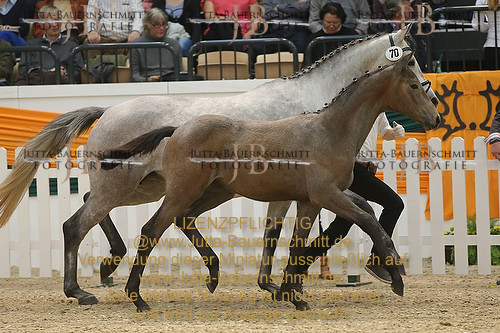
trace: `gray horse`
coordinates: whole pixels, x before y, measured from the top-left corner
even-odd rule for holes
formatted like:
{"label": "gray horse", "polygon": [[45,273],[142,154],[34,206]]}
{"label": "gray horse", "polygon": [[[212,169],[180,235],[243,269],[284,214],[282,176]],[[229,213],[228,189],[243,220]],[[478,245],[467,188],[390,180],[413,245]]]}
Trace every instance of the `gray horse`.
{"label": "gray horse", "polygon": [[[288,79],[277,79],[240,95],[221,98],[141,97],[109,108],[85,108],[64,114],[53,121],[40,133],[26,144],[26,151],[43,151],[48,155],[55,155],[77,136],[86,131],[95,120],[99,119],[89,136],[88,147],[96,153],[118,146],[152,129],[164,126],[178,126],[195,117],[207,113],[226,114],[238,117],[268,120],[280,119],[321,108],[351,82],[353,77],[360,77],[366,71],[373,71],[379,66],[392,62],[385,55],[389,47],[396,46],[406,49],[409,45],[405,40],[407,30],[392,34],[367,37],[344,46],[302,72]],[[89,170],[90,194],[85,195],[85,204],[63,224],[65,250],[64,261],[64,291],[67,296],[77,298],[80,304],[94,304],[98,302],[94,295],[82,290],[77,283],[77,254],[80,243],[91,228],[99,223],[110,242],[112,259],[107,264],[101,263],[101,279],[108,276],[117,268],[117,264],[127,251],[124,243],[108,215],[109,211],[117,206],[141,204],[158,200],[164,195],[165,183],[162,172],[163,149],[158,149],[150,155],[141,157],[142,165],[131,170],[118,168],[108,171],[99,168]],[[39,165],[23,161],[21,153],[13,169],[0,187],[0,227],[6,223],[29,186]],[[413,59],[412,69],[422,85],[428,83]],[[185,231],[191,240],[192,235],[201,236],[197,230]],[[279,216],[270,204],[270,211],[267,216]],[[210,273],[218,271],[218,262],[217,267],[209,266]],[[431,89],[427,89],[431,98],[437,100]],[[216,289],[212,283],[209,288]]]}
{"label": "gray horse", "polygon": [[[375,219],[355,205],[343,192],[352,182],[355,157],[378,115],[387,109],[407,115],[422,124],[425,129],[436,128],[440,122],[440,116],[420,85],[418,79],[407,66],[413,52],[391,65],[382,66],[376,73],[367,73],[363,78],[355,79],[353,83],[320,112],[292,117],[275,121],[244,120],[214,115],[202,116],[177,128],[171,126],[155,130],[106,153],[135,155],[153,152],[163,138],[172,136],[164,148],[162,174],[165,181],[165,199],[157,212],[144,226],[141,231],[143,245],[139,250],[125,290],[139,311],[151,309],[139,294],[140,276],[144,269],[147,258],[160,237],[173,222],[195,217],[233,198],[236,193],[255,200],[266,201],[295,200],[308,211],[313,212],[325,208],[356,224],[371,237],[385,267],[391,275],[393,292],[403,296],[403,282],[398,269],[402,264],[391,239]],[[235,162],[232,168],[221,167],[215,168],[202,167],[192,159],[192,150],[218,152],[233,151],[234,147],[251,147],[257,143],[269,151],[294,151],[301,150],[309,152],[307,157],[295,157],[306,164],[296,168],[270,168],[259,175],[243,172],[234,177],[234,167],[244,162]],[[296,294],[292,288],[295,280],[297,262],[311,260],[315,258],[301,258],[302,247],[296,245],[290,249],[290,260],[284,274],[284,280],[280,290],[281,297],[290,300],[298,310],[308,309],[309,305]],[[309,229],[304,228],[298,231],[305,233],[300,237],[306,237]],[[304,217],[299,214],[298,220]]]}

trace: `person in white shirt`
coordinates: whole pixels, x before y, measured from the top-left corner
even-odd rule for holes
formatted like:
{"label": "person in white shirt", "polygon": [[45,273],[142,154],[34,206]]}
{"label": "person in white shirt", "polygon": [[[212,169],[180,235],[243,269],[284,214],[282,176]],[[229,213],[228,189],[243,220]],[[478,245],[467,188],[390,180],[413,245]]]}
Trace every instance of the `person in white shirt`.
{"label": "person in white shirt", "polygon": [[87,10],[86,24],[88,35],[88,43],[91,44],[121,42],[130,42],[139,37],[142,31],[142,20],[144,15],[144,11],[141,0],[89,0]]}
{"label": "person in white shirt", "polygon": [[484,68],[491,70],[500,69],[500,19],[499,0],[476,0],[475,6],[484,5],[488,5],[490,11],[483,11],[479,12],[475,11],[472,20],[472,25],[474,29],[483,32],[487,32],[487,39],[484,45]]}

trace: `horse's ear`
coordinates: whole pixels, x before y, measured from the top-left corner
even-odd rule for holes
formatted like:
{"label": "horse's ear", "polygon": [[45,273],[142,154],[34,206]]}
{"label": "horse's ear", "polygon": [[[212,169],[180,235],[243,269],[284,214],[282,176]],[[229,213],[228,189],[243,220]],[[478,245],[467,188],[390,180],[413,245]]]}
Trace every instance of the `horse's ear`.
{"label": "horse's ear", "polygon": [[399,38],[399,42],[403,42],[402,41],[409,36],[413,23],[408,23],[398,32]]}
{"label": "horse's ear", "polygon": [[413,51],[404,56],[400,59],[398,61],[395,65],[394,70],[398,72],[402,71],[407,67],[410,60],[414,55],[415,51]]}

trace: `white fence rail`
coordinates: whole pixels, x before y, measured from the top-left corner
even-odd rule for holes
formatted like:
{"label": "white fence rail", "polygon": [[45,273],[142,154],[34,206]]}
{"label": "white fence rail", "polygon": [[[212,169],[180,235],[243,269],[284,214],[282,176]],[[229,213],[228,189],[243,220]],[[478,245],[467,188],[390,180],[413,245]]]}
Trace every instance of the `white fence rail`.
{"label": "white fence rail", "polygon": [[[489,196],[488,170],[500,170],[500,163],[495,160],[487,160],[487,149],[481,136],[474,141],[475,160],[453,159],[452,171],[454,217],[452,221],[443,221],[443,196],[442,167],[429,173],[430,208],[431,221],[425,219],[425,199],[420,193],[419,175],[415,170],[417,159],[411,152],[417,151],[418,142],[414,139],[407,140],[405,145],[408,156],[405,160],[406,164],[407,194],[402,196],[405,203],[405,209],[393,236],[394,241],[401,255],[408,254],[407,271],[411,274],[422,274],[422,257],[432,256],[432,270],[434,274],[445,274],[445,245],[455,245],[455,273],[468,275],[467,245],[477,245],[479,274],[491,274],[490,245],[500,245],[500,236],[490,235]],[[30,197],[26,194],[8,224],[0,230],[0,277],[10,277],[12,266],[19,266],[19,277],[32,277],[32,268],[39,268],[39,276],[50,277],[55,269],[62,275],[63,259],[62,223],[81,206],[83,194],[89,190],[88,176],[78,168],[68,169],[64,167],[48,169],[41,167],[36,174],[37,184],[37,197]],[[262,219],[266,216],[267,204],[238,197],[202,215],[198,221],[201,233],[206,237],[211,237],[210,243],[221,260],[221,270],[228,274],[236,273],[256,274],[262,249],[257,240],[261,240],[263,235]],[[117,271],[118,276],[127,276],[136,252],[135,243],[142,226],[154,213],[161,203],[157,202],[133,207],[122,207],[112,210],[111,216],[129,250],[124,260]],[[166,231],[161,240],[164,246],[158,246],[152,253],[152,263],[158,263],[160,274],[171,274],[173,265],[179,265],[181,273],[190,274],[201,269],[186,261],[199,255],[181,232],[171,227]],[[86,237],[80,247],[78,262],[82,276],[90,276],[98,269],[102,258],[109,256],[109,244],[97,225]],[[475,171],[475,180],[477,235],[467,235],[465,175],[462,165],[466,165],[466,169]],[[355,226],[348,235],[354,245],[333,248],[329,253],[330,257],[369,255],[372,241]],[[397,181],[397,172],[405,165],[385,160],[384,181],[395,190]],[[286,240],[292,236],[292,230],[296,209],[294,204],[288,213],[281,237]],[[0,182],[9,174],[5,149],[0,148]],[[282,257],[287,257],[287,247],[278,245],[273,272],[283,267]],[[464,139],[455,138],[452,142],[452,152],[464,152]],[[78,194],[70,194],[68,171],[71,177],[78,178]],[[58,195],[49,196],[49,178],[57,178]],[[441,140],[433,137],[427,145],[434,151],[441,151]],[[363,265],[351,264],[347,266],[348,274],[359,274]],[[388,157],[396,147],[394,142],[384,142],[384,151]],[[321,216],[324,226],[332,220],[335,214],[323,211]],[[332,271],[340,275],[344,268],[332,264]],[[443,235],[450,225],[454,226],[455,235]],[[208,228],[208,219],[217,220],[217,228]],[[318,236],[318,228],[316,223],[310,237]],[[230,221],[238,224],[226,229]],[[150,273],[148,264],[145,274]],[[380,212],[380,207],[375,207],[376,212]],[[312,270],[319,270],[317,265]]]}

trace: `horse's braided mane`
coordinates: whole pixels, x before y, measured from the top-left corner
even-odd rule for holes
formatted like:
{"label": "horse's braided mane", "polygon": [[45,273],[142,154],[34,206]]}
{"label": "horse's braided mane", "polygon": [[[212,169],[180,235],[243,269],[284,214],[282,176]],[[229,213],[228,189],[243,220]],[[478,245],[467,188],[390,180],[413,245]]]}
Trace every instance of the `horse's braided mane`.
{"label": "horse's braided mane", "polygon": [[305,112],[302,114],[308,114],[313,113],[318,114],[322,112],[326,109],[330,107],[334,102],[336,102],[339,97],[354,85],[360,83],[360,82],[365,80],[371,75],[376,74],[389,67],[395,65],[395,63],[392,64],[380,65],[379,65],[376,71],[372,72],[366,71],[365,72],[363,76],[359,78],[353,78],[352,82],[346,87],[342,88],[335,98],[333,98],[331,102],[327,103],[325,103],[322,109],[314,112]]}
{"label": "horse's braided mane", "polygon": [[364,42],[378,37],[382,35],[388,34],[384,32],[382,33],[378,33],[374,35],[370,35],[364,38],[353,39],[348,43],[340,46],[328,54],[323,56],[320,60],[315,61],[314,63],[298,72],[295,72],[292,76],[288,77],[284,76],[281,78],[285,80],[290,79],[295,79],[300,77],[308,73],[312,70],[319,67],[327,60],[333,57],[337,54],[345,50],[354,45],[360,44]]}

